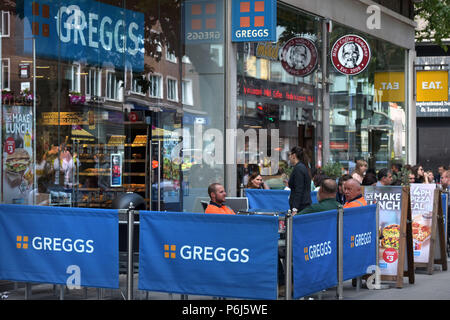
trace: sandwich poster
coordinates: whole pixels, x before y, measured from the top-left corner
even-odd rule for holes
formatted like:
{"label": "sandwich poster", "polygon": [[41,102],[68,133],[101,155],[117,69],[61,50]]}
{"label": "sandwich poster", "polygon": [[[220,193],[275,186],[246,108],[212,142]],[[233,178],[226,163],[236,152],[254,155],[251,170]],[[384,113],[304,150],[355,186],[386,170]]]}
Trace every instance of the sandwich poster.
{"label": "sandwich poster", "polygon": [[388,187],[364,187],[365,192],[364,196],[369,205],[370,204],[379,203],[379,233],[380,237],[379,250],[379,267],[382,275],[397,275],[398,262],[400,255],[400,234],[401,216],[402,212],[401,208],[402,190],[402,186]]}
{"label": "sandwich poster", "polygon": [[33,200],[30,195],[32,195],[34,176],[34,172],[32,163],[33,155],[33,139],[34,135],[33,128],[33,120],[32,107],[26,106],[3,106],[2,138],[3,148],[2,166],[3,170],[2,184],[3,190],[3,203],[10,204],[33,204]]}

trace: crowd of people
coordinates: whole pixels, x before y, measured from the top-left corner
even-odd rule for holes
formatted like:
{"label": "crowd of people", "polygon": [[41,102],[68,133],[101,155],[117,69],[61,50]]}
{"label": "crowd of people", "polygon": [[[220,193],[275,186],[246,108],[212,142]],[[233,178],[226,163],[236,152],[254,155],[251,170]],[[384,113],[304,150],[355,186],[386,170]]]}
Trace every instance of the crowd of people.
{"label": "crowd of people", "polygon": [[[336,179],[328,177],[322,170],[317,169],[311,174],[306,161],[302,147],[293,147],[289,153],[289,162],[293,169],[286,184],[286,188],[290,190],[289,205],[294,214],[303,214],[336,209],[341,205],[346,208],[368,205],[361,192],[361,186],[393,186],[408,185],[414,183],[435,183],[443,190],[449,190],[450,180],[450,170],[444,165],[439,166],[435,177],[432,170],[425,171],[422,165],[410,165],[392,164],[391,168],[383,168],[377,171],[368,167],[368,163],[364,160],[357,160],[354,171],[349,174],[345,174]],[[222,185],[212,184],[208,190],[211,201],[205,213],[222,213],[235,214],[231,208],[224,208],[226,194]],[[269,189],[259,172],[255,172],[248,177],[247,188],[258,189]],[[311,191],[317,191],[317,203],[312,204]]]}

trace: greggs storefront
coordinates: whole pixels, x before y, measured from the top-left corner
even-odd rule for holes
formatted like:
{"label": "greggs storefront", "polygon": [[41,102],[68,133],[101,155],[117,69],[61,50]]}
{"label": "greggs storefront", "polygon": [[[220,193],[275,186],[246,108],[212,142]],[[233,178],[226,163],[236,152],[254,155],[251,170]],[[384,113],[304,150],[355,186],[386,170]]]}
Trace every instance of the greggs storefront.
{"label": "greggs storefront", "polygon": [[[381,11],[382,24],[379,29],[367,27],[367,7],[363,2],[322,0],[313,3],[294,1],[245,1],[201,0],[169,1],[129,0],[75,1],[25,0],[0,3],[1,19],[0,57],[1,61],[1,201],[5,203],[110,208],[113,200],[128,192],[139,193],[150,210],[198,211],[210,182],[224,183],[229,196],[237,196],[253,171],[261,172],[270,188],[281,189],[290,170],[287,161],[287,150],[297,145],[304,147],[311,169],[338,161],[344,170],[351,170],[357,159],[364,158],[376,169],[388,166],[392,162],[412,162],[415,149],[409,128],[415,120],[409,111],[413,102],[410,86],[414,40],[414,25],[405,12]],[[385,28],[399,31],[394,34],[384,32]],[[349,14],[359,19],[347,19]]]}

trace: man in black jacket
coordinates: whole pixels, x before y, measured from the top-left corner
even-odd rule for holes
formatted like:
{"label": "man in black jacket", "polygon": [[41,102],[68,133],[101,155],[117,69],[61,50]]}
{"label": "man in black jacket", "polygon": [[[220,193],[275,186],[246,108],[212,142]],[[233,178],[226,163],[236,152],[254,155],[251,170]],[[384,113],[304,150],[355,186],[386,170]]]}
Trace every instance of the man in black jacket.
{"label": "man in black jacket", "polygon": [[294,168],[290,176],[289,180],[288,185],[291,190],[289,201],[290,209],[296,208],[299,212],[311,204],[311,179],[307,168],[304,163],[304,159],[303,148],[296,146],[291,149],[289,156],[289,160],[291,164]]}

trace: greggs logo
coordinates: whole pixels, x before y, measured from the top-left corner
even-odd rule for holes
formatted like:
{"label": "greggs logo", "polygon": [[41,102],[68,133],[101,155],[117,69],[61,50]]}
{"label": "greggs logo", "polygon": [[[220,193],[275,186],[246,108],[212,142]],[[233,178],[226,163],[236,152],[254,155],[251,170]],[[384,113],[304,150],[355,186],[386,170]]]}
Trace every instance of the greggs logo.
{"label": "greggs logo", "polygon": [[276,10],[276,2],[266,0],[262,1],[248,0],[235,0],[233,3],[233,36],[237,42],[240,39],[261,39],[270,40],[268,38],[273,32],[274,16],[272,15],[272,11]]}
{"label": "greggs logo", "polygon": [[247,263],[250,259],[249,252],[248,248],[241,249],[235,248],[214,247],[206,246],[197,246],[185,245],[181,246],[179,250],[177,249],[177,245],[169,244],[164,244],[163,249],[165,259],[175,259],[203,261],[229,262],[236,263]]}
{"label": "greggs logo", "polygon": [[28,236],[22,236],[18,235],[16,238],[16,248],[19,249],[28,249]]}
{"label": "greggs logo", "polygon": [[366,232],[368,233],[364,233],[353,235],[351,236],[350,240],[350,246],[351,248],[358,247],[371,244],[371,232]]}
{"label": "greggs logo", "polygon": [[324,242],[304,247],[305,261],[308,261],[326,256],[332,254],[331,241],[326,241]]}
{"label": "greggs logo", "polygon": [[29,241],[30,237],[28,236],[16,235],[16,249],[28,249],[30,248],[34,250],[43,251],[68,252],[67,253],[73,252],[80,253],[87,253],[89,254],[94,252],[94,240],[75,239],[67,238],[46,237],[38,236],[34,237]]}

